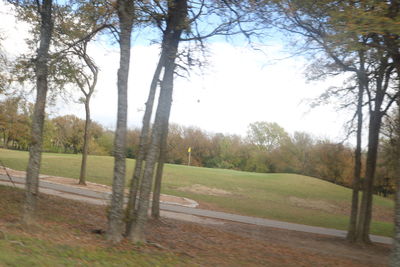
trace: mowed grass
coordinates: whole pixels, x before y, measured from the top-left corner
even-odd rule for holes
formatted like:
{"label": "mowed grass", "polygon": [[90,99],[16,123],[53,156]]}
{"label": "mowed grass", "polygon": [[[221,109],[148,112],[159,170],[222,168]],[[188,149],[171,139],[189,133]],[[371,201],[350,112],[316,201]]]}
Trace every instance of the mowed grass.
{"label": "mowed grass", "polygon": [[[263,174],[228,170],[193,167],[167,164],[164,173],[162,193],[191,198],[205,204],[214,209],[245,215],[279,220],[303,224],[346,230],[348,223],[348,209],[351,197],[351,189],[329,183],[315,178],[292,174]],[[79,178],[81,155],[43,153],[41,173],[74,178]],[[114,158],[106,156],[90,156],[88,162],[88,181],[111,185]],[[392,236],[393,232],[393,225],[386,216],[379,217],[380,214],[392,214],[394,204],[392,200],[374,196],[374,210],[379,211],[371,227],[371,233],[379,235]],[[28,153],[24,152],[0,149],[0,159],[8,167],[19,170],[25,170],[28,159]],[[231,194],[211,195],[205,192],[195,192],[182,189],[189,188],[194,185],[201,185],[205,187],[225,190]],[[128,185],[134,166],[134,160],[127,159],[127,178],[126,182]]]}
{"label": "mowed grass", "polygon": [[133,250],[125,250],[109,248],[92,248],[80,247],[62,244],[58,244],[54,242],[44,241],[38,238],[30,238],[19,235],[7,235],[7,240],[0,240],[0,266],[93,266],[178,266],[181,260],[176,256],[165,253],[157,253],[160,255],[153,253],[139,253]]}

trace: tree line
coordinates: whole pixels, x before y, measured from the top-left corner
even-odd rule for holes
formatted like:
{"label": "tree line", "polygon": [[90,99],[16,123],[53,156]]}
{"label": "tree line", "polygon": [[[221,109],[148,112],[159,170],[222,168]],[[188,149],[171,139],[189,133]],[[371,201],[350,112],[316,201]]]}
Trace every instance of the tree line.
{"label": "tree line", "polygon": [[[251,172],[272,173],[293,173],[311,176],[351,188],[353,179],[354,149],[350,144],[335,142],[326,138],[318,138],[306,132],[296,132],[289,134],[280,126],[276,123],[264,122],[252,122],[248,127],[247,136],[217,133],[209,133],[199,128],[182,126],[170,123],[166,149],[165,163],[188,165],[188,149],[191,149],[191,166],[231,169]],[[31,126],[32,108],[33,104],[17,97],[10,97],[0,101],[0,130],[2,147],[11,149],[28,150],[29,138],[29,130]],[[84,144],[85,120],[72,115],[66,115],[47,119],[44,126],[43,152],[84,154]],[[377,178],[374,185],[374,193],[385,196],[394,195],[396,176],[391,167],[393,160],[393,153],[389,153],[391,147],[389,139],[382,136],[377,171]],[[113,140],[116,132],[105,128],[99,123],[92,121],[90,131],[89,154],[113,156]],[[127,129],[127,138],[126,157],[136,159],[139,152],[141,128]],[[393,122],[387,121],[384,128],[387,137],[390,133]],[[367,156],[364,150],[363,157]]]}

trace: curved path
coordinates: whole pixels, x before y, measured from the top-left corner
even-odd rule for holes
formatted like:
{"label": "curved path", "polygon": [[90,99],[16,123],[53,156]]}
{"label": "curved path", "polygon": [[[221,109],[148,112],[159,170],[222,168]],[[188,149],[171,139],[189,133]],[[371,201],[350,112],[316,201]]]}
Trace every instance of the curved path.
{"label": "curved path", "polygon": [[[328,228],[311,226],[260,218],[207,210],[183,206],[179,204],[165,203],[160,203],[160,209],[165,212],[162,215],[179,219],[178,214],[184,214],[205,217],[211,219],[224,220],[255,225],[310,233],[342,237],[346,237],[346,231]],[[53,195],[99,205],[107,205],[112,194],[108,192],[101,192],[59,184],[44,181],[40,181],[40,192]],[[382,236],[370,235],[371,240],[374,242],[386,244],[392,244],[393,240],[392,238],[384,237]],[[25,178],[13,177],[12,179],[16,187],[24,188]],[[0,184],[11,186],[13,186],[8,176],[0,175]]]}

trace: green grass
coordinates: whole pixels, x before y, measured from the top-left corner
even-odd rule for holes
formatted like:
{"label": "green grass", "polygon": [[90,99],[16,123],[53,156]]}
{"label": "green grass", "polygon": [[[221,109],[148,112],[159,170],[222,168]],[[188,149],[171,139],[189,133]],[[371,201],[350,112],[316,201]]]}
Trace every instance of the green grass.
{"label": "green grass", "polygon": [[[351,198],[351,190],[317,179],[301,175],[287,174],[264,174],[218,169],[201,168],[166,164],[163,181],[163,193],[186,197],[199,201],[206,202],[221,210],[246,215],[280,220],[310,225],[341,229],[346,230],[348,222],[348,216],[326,210],[313,207],[298,206],[293,202],[293,198],[312,203],[316,202],[329,205],[340,206],[348,206]],[[41,173],[46,174],[75,178],[79,177],[81,155],[73,155],[44,153],[42,162]],[[88,160],[88,181],[110,185],[112,182],[113,158],[105,156],[90,156]],[[23,152],[0,149],[0,158],[5,165],[11,168],[25,171],[28,159],[28,152]],[[205,194],[197,194],[180,190],[181,187],[194,185],[198,184],[212,188],[222,189],[233,193],[228,196],[213,196]],[[377,220],[372,222],[371,233],[380,235],[393,236],[393,224]],[[375,208],[390,213],[394,206],[393,201],[385,198],[374,196]],[[127,159],[127,185],[132,174],[135,160]]]}
{"label": "green grass", "polygon": [[176,266],[180,263],[180,259],[172,254],[164,253],[148,253],[138,252],[134,250],[124,250],[112,248],[91,248],[71,246],[67,245],[54,243],[49,241],[44,241],[37,238],[30,238],[17,235],[8,235],[6,239],[0,240],[0,261],[2,266],[55,266],[150,266]]}

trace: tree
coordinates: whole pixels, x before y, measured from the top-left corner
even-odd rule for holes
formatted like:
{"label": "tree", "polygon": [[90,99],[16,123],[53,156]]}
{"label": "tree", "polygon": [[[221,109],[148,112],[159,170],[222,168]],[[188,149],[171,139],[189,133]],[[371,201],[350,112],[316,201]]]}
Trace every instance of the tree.
{"label": "tree", "polygon": [[250,143],[256,146],[262,150],[271,151],[279,146],[284,140],[288,138],[288,135],[283,128],[276,123],[264,122],[255,122],[250,124],[249,124],[248,128],[247,137]]}
{"label": "tree", "polygon": [[172,99],[174,72],[175,74],[175,61],[177,57],[179,43],[183,30],[188,26],[186,21],[187,15],[187,0],[175,0],[173,1],[168,1],[168,12],[167,25],[163,38],[163,52],[165,53],[164,72],[160,90],[160,95],[154,124],[151,138],[151,142],[146,157],[146,163],[143,178],[140,187],[140,193],[137,214],[134,225],[128,233],[130,238],[134,241],[144,241],[144,227],[147,220],[147,212],[149,205],[149,199],[152,183],[154,167],[159,154],[160,145],[162,141],[162,130],[168,123]]}
{"label": "tree", "polygon": [[130,60],[131,39],[131,35],[134,19],[134,1],[130,0],[116,0],[116,6],[119,23],[119,33],[118,31],[120,50],[120,64],[118,72],[118,78],[117,82],[118,92],[118,101],[117,124],[115,133],[114,150],[114,175],[113,179],[111,205],[108,216],[108,224],[107,239],[113,243],[117,243],[121,241],[122,237],[123,225],[122,221],[123,215],[124,193],[126,164],[125,159],[127,120],[127,95]]}
{"label": "tree", "polygon": [[61,55],[66,64],[61,65],[62,72],[69,82],[77,86],[80,90],[84,97],[79,100],[84,104],[85,110],[85,125],[83,139],[82,160],[79,180],[79,184],[85,185],[87,158],[89,149],[91,120],[90,115],[90,101],[96,87],[99,70],[93,59],[88,54],[88,45],[103,29],[112,27],[111,23],[112,11],[110,11],[107,4],[102,0],[94,0],[87,2],[78,0],[75,4],[70,5],[64,8],[60,22],[55,29],[55,43],[61,47],[66,47],[66,52]]}
{"label": "tree", "polygon": [[19,111],[21,102],[22,102],[20,97],[10,97],[0,102],[0,130],[2,133],[3,147],[7,149],[10,142],[17,137],[16,131],[19,127],[17,125],[19,121]]}
{"label": "tree", "polygon": [[44,0],[41,2],[36,0],[36,11],[39,15],[40,19],[39,24],[40,29],[39,46],[35,60],[36,88],[36,99],[32,121],[31,137],[29,153],[29,158],[26,179],[26,197],[24,206],[23,221],[26,224],[32,224],[34,219],[37,203],[39,180],[38,180],[41,158],[41,153],[43,138],[43,127],[44,123],[46,99],[48,88],[48,75],[49,51],[52,34],[53,33],[52,0]]}
{"label": "tree", "polygon": [[[194,41],[199,42],[201,47],[203,47],[203,40],[216,35],[227,35],[241,33],[245,33],[248,38],[246,25],[253,22],[247,18],[249,13],[245,12],[241,9],[245,3],[239,5],[234,1],[223,1],[217,5],[212,1],[203,1],[189,1],[188,10],[191,17],[183,23],[189,25],[193,24],[195,27],[187,27],[184,32],[187,38],[180,38],[179,41]],[[156,1],[143,4],[140,8],[161,31],[163,36],[160,59],[154,75],[148,100],[146,104],[146,109],[143,121],[141,144],[144,144],[149,132],[150,121],[155,92],[160,73],[162,67],[166,68],[167,62],[167,56],[164,49],[166,47],[167,36],[170,23],[169,19],[173,19],[167,9],[172,5],[169,1],[160,2]],[[141,145],[139,151],[138,160],[136,163],[133,179],[131,183],[130,198],[128,205],[128,218],[127,233],[135,214],[134,208],[140,180],[142,159],[144,157],[144,150],[140,149],[145,145]],[[189,67],[196,62],[189,50],[189,52],[179,54],[186,57],[188,62]],[[204,16],[214,19],[208,21],[209,26],[202,29],[198,24]],[[168,138],[168,121],[162,130],[163,134],[163,141],[160,143],[166,143],[165,139]],[[159,156],[160,162],[167,157],[164,155]],[[161,163],[158,172],[162,172],[162,168],[163,164]],[[156,182],[157,188],[162,182]],[[158,179],[161,179],[162,175],[157,175]],[[154,190],[159,193],[159,187]],[[167,153],[164,148],[162,154]],[[181,68],[187,72],[186,67]],[[160,197],[155,194],[155,198]],[[239,8],[235,10],[234,6]],[[229,17],[228,12],[231,12]]]}
{"label": "tree", "polygon": [[[353,208],[349,236],[350,240],[356,237],[359,242],[369,242],[369,228],[372,208],[372,190],[375,172],[380,125],[382,118],[397,96],[396,92],[390,89],[390,85],[393,81],[393,68],[388,61],[388,53],[380,44],[381,31],[375,31],[377,25],[381,25],[382,19],[370,14],[379,13],[382,17],[382,10],[389,10],[390,4],[373,1],[367,1],[356,4],[352,1],[343,1],[339,2],[333,1],[279,1],[275,2],[278,11],[285,16],[285,23],[279,23],[280,27],[290,32],[302,35],[306,41],[306,47],[315,58],[315,51],[322,51],[328,61],[325,66],[341,71],[352,72],[356,74],[360,97],[364,91],[368,97],[369,117],[369,132],[368,149],[366,165],[366,184],[362,200],[359,219],[357,225],[357,235],[354,234],[354,227],[357,202],[358,190],[356,186],[353,195]],[[361,157],[357,156],[358,162],[355,166],[355,185],[358,185],[358,175]],[[358,121],[362,122],[361,109],[357,107]],[[362,102],[361,97],[356,103]],[[359,149],[355,149],[358,154]]]}
{"label": "tree", "polygon": [[393,143],[394,164],[396,172],[396,184],[395,207],[395,229],[394,246],[390,260],[390,266],[392,267],[399,266],[400,262],[400,180],[399,176],[400,168],[400,161],[399,163],[400,157],[400,103],[398,103],[397,117],[395,121],[395,128],[394,126],[395,131],[391,141],[392,145]]}
{"label": "tree", "polygon": [[[86,185],[86,174],[87,158],[89,149],[90,135],[91,120],[90,113],[90,101],[95,89],[97,83],[97,79],[99,71],[97,66],[87,52],[87,46],[91,39],[85,39],[83,42],[72,48],[72,54],[78,57],[79,60],[83,61],[84,66],[75,67],[76,70],[71,70],[70,74],[84,96],[80,99],[83,103],[85,108],[85,124],[83,138],[82,160],[79,179],[79,184]],[[88,69],[90,74],[86,73],[84,69]],[[71,68],[74,68],[72,65]]]}
{"label": "tree", "polygon": [[8,87],[9,82],[10,78],[9,75],[10,69],[9,71],[10,65],[10,61],[5,52],[3,49],[3,46],[1,45],[1,41],[4,40],[3,36],[0,35],[0,94],[4,93]]}

